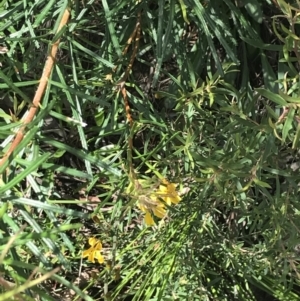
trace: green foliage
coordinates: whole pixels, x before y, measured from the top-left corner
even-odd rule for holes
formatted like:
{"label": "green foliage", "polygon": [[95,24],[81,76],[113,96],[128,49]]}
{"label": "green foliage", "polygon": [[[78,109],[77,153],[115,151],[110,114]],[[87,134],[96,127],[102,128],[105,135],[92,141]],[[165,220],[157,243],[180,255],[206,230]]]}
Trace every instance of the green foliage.
{"label": "green foliage", "polygon": [[[299,300],[299,179],[299,139],[300,135],[299,98],[299,2],[269,1],[200,1],[196,0],[128,1],[97,0],[85,1],[15,1],[3,0],[0,4],[0,128],[1,156],[5,156],[22,124],[22,119],[30,110],[49,50],[55,42],[60,41],[57,60],[35,118],[24,130],[24,137],[7,161],[0,163],[0,243],[1,255],[0,300],[110,300]],[[128,188],[137,177],[156,187],[163,178],[178,184],[182,199],[179,204],[168,208],[168,214],[153,227],[144,227],[143,216]],[[80,259],[90,237],[101,239],[106,266]],[[64,12],[70,6],[71,18],[67,25],[57,32]]]}

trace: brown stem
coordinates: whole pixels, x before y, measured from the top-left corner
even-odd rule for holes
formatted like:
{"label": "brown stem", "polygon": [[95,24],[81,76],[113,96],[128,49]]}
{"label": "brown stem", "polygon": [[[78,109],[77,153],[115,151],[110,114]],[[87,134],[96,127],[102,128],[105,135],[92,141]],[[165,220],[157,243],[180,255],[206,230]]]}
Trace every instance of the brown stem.
{"label": "brown stem", "polygon": [[[133,119],[131,114],[130,105],[128,99],[127,92],[125,86],[125,84],[131,70],[138,51],[140,37],[141,31],[141,12],[139,12],[135,28],[129,39],[125,48],[123,54],[127,53],[130,44],[134,41],[134,45],[130,61],[127,67],[123,76],[119,82],[118,85],[122,95],[124,103],[126,116],[131,130],[133,126]],[[129,169],[129,173],[132,178],[134,178],[134,170],[132,160],[133,139],[132,134],[134,133],[130,133],[128,140],[128,153]]]}
{"label": "brown stem", "polygon": [[[23,118],[22,122],[23,124],[16,134],[15,138],[10,147],[3,157],[0,161],[0,167],[3,165],[19,144],[20,144],[24,137],[24,132],[27,125],[32,121],[38,110],[43,95],[48,83],[49,78],[53,69],[58,48],[60,42],[59,38],[52,46],[46,61],[43,73],[41,78],[31,106],[27,115]],[[70,16],[70,12],[69,8],[66,8],[57,30],[57,34],[68,22]]]}

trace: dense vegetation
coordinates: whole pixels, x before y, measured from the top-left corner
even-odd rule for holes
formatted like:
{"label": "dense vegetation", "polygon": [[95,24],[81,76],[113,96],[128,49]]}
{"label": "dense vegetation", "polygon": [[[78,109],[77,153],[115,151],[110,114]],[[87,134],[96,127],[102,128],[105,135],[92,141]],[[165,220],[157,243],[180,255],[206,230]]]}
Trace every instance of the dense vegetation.
{"label": "dense vegetation", "polygon": [[101,0],[3,0],[0,4],[0,134],[1,150],[0,173],[0,245],[1,251],[0,300],[198,300],[251,301],[300,300],[300,200],[299,196],[300,138],[299,92],[300,44],[300,2],[277,0],[219,0],[213,1],[191,0]]}

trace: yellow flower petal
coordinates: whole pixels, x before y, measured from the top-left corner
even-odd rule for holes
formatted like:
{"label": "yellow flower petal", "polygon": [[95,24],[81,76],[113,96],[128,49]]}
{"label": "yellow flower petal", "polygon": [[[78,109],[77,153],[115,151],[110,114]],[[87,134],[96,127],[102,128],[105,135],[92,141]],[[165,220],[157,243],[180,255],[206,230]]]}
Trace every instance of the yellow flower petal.
{"label": "yellow flower petal", "polygon": [[168,192],[168,190],[167,186],[163,185],[159,185],[158,193],[162,193],[163,194]]}
{"label": "yellow flower petal", "polygon": [[83,251],[82,256],[84,258],[89,256],[91,252],[92,253],[93,252],[93,248],[89,248],[88,250]]}
{"label": "yellow flower petal", "polygon": [[181,200],[181,196],[180,198],[177,194],[173,196],[162,197],[163,200],[169,205],[174,204],[178,204]]}
{"label": "yellow flower petal", "polygon": [[89,237],[88,243],[89,241],[89,245],[94,246],[97,242],[98,241],[95,237],[91,237],[90,239]]}
{"label": "yellow flower petal", "polygon": [[91,251],[88,257],[88,260],[93,263],[95,263],[94,254],[96,253],[93,251],[92,253]]}
{"label": "yellow flower petal", "polygon": [[94,245],[94,249],[95,251],[98,250],[100,251],[102,249],[102,245],[100,241],[96,242],[96,244]]}
{"label": "yellow flower petal", "polygon": [[95,251],[94,254],[94,258],[96,258],[97,259],[99,263],[104,263],[104,257],[102,256],[100,251]]}
{"label": "yellow flower petal", "polygon": [[146,225],[151,226],[155,225],[155,223],[151,214],[148,210],[145,215],[144,220],[146,224]]}
{"label": "yellow flower petal", "polygon": [[166,212],[166,211],[163,205],[160,205],[156,206],[156,207],[151,210],[153,210],[153,214],[158,217],[161,218],[163,218],[165,216]]}
{"label": "yellow flower petal", "polygon": [[178,204],[181,199],[176,190],[176,184],[172,183],[167,183],[166,186],[162,185],[159,186],[159,190],[157,192],[158,196],[160,196],[169,206],[173,203],[174,204]]}
{"label": "yellow flower petal", "polygon": [[176,188],[177,184],[172,183],[168,183],[167,186],[168,191],[171,192],[176,192]]}
{"label": "yellow flower petal", "polygon": [[141,211],[146,212],[147,212],[147,210],[144,205],[143,205],[139,203],[137,203],[137,206]]}

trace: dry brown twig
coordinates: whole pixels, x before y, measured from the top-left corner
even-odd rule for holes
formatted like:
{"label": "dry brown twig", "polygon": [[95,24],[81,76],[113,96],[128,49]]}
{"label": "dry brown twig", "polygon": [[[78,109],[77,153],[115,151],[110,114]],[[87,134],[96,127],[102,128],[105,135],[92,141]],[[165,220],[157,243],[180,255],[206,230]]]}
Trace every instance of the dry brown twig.
{"label": "dry brown twig", "polygon": [[[37,89],[30,108],[28,114],[23,117],[22,121],[22,125],[19,129],[13,141],[8,150],[0,161],[0,167],[6,162],[9,157],[24,138],[24,132],[26,127],[33,119],[37,112],[41,102],[41,100],[47,86],[49,78],[53,69],[58,48],[60,42],[60,38],[53,43],[45,64],[45,66]],[[61,19],[59,26],[58,25],[57,33],[66,25],[69,19],[70,15],[70,9],[67,7]]]}

